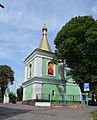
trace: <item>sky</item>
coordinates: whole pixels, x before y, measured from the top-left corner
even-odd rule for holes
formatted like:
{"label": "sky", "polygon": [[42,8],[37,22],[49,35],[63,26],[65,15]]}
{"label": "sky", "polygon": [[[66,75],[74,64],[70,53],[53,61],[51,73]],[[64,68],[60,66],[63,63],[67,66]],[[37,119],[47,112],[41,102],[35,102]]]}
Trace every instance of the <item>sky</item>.
{"label": "sky", "polygon": [[32,51],[38,47],[40,42],[42,38],[42,30],[41,32],[44,23],[46,23],[48,30],[48,39],[50,44],[53,51],[55,50],[54,45],[54,40],[57,34],[64,25],[72,18],[76,16],[92,15],[91,16],[96,19],[97,19],[97,1],[95,0],[54,0],[56,1],[50,0],[0,0],[0,4],[4,5],[5,7],[4,9],[0,8],[0,65],[10,65],[13,70],[15,74],[15,79],[19,87],[23,82],[24,78],[24,65],[23,61]]}

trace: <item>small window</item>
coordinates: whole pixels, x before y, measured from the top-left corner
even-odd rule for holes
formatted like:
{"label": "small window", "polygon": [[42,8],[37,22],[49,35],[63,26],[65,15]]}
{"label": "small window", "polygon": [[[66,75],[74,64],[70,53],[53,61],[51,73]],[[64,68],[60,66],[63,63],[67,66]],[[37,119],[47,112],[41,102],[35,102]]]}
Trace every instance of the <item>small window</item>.
{"label": "small window", "polygon": [[52,96],[55,96],[55,90],[52,90]]}
{"label": "small window", "polygon": [[32,74],[32,64],[30,64],[29,67],[29,76],[33,75]]}

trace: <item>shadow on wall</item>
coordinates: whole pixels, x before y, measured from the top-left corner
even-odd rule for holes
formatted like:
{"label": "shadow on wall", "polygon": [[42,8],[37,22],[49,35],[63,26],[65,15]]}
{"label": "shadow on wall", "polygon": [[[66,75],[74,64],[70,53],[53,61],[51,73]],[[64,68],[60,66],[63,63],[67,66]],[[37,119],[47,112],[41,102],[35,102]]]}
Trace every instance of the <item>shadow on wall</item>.
{"label": "shadow on wall", "polygon": [[63,66],[62,64],[58,66],[58,72],[61,78],[61,81],[64,77],[63,69],[64,71]]}

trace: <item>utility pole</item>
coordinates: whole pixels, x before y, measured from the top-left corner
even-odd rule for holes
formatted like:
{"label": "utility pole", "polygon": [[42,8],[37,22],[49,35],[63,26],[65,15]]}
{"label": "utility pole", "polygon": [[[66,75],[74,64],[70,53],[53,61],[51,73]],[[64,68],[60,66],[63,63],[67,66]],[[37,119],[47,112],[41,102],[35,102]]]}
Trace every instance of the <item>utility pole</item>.
{"label": "utility pole", "polygon": [[0,7],[4,9],[4,7],[1,3],[0,6]]}

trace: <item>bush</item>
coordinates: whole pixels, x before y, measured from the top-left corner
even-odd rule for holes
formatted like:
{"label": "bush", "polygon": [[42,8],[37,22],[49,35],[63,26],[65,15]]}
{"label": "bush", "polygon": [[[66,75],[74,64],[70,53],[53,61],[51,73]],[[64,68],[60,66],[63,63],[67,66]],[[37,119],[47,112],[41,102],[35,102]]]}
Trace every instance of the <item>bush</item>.
{"label": "bush", "polygon": [[22,101],[23,97],[23,89],[21,85],[20,88],[17,89],[17,101]]}
{"label": "bush", "polygon": [[16,95],[14,93],[10,92],[9,95],[9,102],[14,103],[16,103]]}
{"label": "bush", "polygon": [[92,120],[97,120],[97,111],[95,111],[91,113]]}

